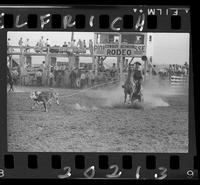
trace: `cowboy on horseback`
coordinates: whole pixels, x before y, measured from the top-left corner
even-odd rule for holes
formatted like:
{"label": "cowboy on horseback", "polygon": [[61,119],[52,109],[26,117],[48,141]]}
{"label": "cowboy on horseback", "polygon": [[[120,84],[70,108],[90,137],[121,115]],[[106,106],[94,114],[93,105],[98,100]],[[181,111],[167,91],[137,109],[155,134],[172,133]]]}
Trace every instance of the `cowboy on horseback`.
{"label": "cowboy on horseback", "polygon": [[128,94],[130,99],[131,99],[131,96],[133,92],[133,83],[131,82],[131,78],[132,70],[130,65],[129,63],[128,74],[127,78],[124,84],[123,86],[122,84],[122,88],[124,88],[124,92],[125,96],[124,103],[126,103],[126,99]]}
{"label": "cowboy on horseback", "polygon": [[142,84],[143,78],[142,71],[140,69],[141,63],[139,62],[135,62],[134,65],[135,63],[135,67],[133,71],[133,81],[135,85],[135,90],[132,95],[131,101],[134,102],[134,100],[138,99],[141,103],[142,99],[142,91],[141,93],[142,88]]}
{"label": "cowboy on horseback", "polygon": [[[128,94],[132,103],[135,101],[133,100],[139,99],[137,100],[142,101],[141,86],[141,85],[143,78],[141,70],[139,68],[141,64],[139,62],[135,62],[135,67],[133,71],[129,65],[128,74],[128,76],[124,84],[123,86],[122,84],[122,88],[124,88],[124,92],[125,96],[124,103],[126,103],[126,100]],[[133,78],[134,85],[132,82],[131,79],[132,76]]]}

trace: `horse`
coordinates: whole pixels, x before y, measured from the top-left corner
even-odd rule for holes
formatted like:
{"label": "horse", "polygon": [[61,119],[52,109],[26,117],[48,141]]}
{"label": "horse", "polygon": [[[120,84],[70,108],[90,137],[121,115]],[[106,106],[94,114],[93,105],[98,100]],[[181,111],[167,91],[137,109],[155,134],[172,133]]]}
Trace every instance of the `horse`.
{"label": "horse", "polygon": [[133,87],[133,91],[131,95],[131,101],[132,105],[135,101],[136,100],[140,101],[138,102],[143,102],[143,98],[142,91],[141,93],[142,88],[141,84],[139,82],[135,82]]}
{"label": "horse", "polygon": [[129,95],[129,98],[130,100],[133,92],[133,83],[129,80],[127,81],[126,82],[123,86],[122,84],[122,88],[124,88],[124,95],[125,95],[124,99],[124,103],[126,103],[127,95]]}

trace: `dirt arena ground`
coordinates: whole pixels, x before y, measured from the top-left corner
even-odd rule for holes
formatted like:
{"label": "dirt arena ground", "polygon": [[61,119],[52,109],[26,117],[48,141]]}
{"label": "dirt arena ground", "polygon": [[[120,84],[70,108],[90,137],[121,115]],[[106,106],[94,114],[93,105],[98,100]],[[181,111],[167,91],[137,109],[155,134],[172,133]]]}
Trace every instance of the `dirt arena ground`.
{"label": "dirt arena ground", "polygon": [[188,94],[184,92],[173,93],[170,89],[155,92],[151,91],[144,93],[144,97],[145,101],[142,107],[133,108],[123,105],[123,92],[122,88],[118,87],[107,88],[99,90],[81,90],[63,89],[55,88],[60,97],[60,105],[53,104],[48,113],[44,112],[43,106],[31,110],[32,104],[33,103],[29,97],[31,91],[46,88],[26,87],[15,87],[15,92],[8,93],[7,100],[8,151],[17,152],[181,152],[188,152]]}

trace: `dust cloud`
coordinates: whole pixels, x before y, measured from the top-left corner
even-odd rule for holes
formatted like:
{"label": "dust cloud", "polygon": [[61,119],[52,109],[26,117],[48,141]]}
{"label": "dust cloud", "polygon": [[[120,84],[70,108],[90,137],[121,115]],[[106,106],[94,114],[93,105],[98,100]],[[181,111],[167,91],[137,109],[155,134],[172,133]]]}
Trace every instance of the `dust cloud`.
{"label": "dust cloud", "polygon": [[[101,98],[102,100],[99,104],[99,106],[104,107],[126,108],[139,108],[143,107],[144,108],[165,107],[170,106],[168,102],[165,99],[165,97],[173,96],[187,93],[188,89],[188,87],[180,87],[172,88],[169,84],[165,83],[167,84],[158,85],[159,83],[155,81],[152,81],[145,84],[144,85],[142,90],[144,99],[144,102],[139,105],[138,104],[134,107],[127,104],[126,105],[122,102],[124,102],[124,91],[122,87],[121,87],[123,83],[120,83],[118,86],[101,89],[93,90],[89,90],[91,91],[87,92],[87,96],[93,98]],[[129,100],[129,95],[127,98],[127,103]]]}
{"label": "dust cloud", "polygon": [[74,109],[77,110],[85,111],[92,110],[97,110],[99,109],[95,106],[89,107],[84,106],[86,105],[81,105],[78,103],[77,102],[74,106]]}

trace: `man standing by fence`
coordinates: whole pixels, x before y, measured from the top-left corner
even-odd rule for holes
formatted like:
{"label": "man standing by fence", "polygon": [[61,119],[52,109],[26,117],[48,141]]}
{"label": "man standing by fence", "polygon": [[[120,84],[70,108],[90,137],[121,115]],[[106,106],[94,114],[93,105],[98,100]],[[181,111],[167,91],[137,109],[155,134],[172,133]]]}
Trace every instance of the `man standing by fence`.
{"label": "man standing by fence", "polygon": [[37,84],[38,86],[42,86],[42,74],[41,70],[38,70],[36,73]]}
{"label": "man standing by fence", "polygon": [[92,86],[93,88],[95,79],[94,71],[91,70],[89,74],[90,84],[91,88]]}
{"label": "man standing by fence", "polygon": [[81,74],[81,79],[80,77],[81,83],[81,88],[84,88],[85,87],[85,83],[86,77],[85,72],[84,70]]}
{"label": "man standing by fence", "polygon": [[69,76],[70,80],[70,84],[71,88],[76,88],[76,77],[75,68],[73,69],[72,70]]}
{"label": "man standing by fence", "polygon": [[53,85],[54,75],[52,71],[50,71],[49,76],[49,86],[52,87]]}

